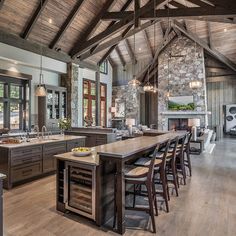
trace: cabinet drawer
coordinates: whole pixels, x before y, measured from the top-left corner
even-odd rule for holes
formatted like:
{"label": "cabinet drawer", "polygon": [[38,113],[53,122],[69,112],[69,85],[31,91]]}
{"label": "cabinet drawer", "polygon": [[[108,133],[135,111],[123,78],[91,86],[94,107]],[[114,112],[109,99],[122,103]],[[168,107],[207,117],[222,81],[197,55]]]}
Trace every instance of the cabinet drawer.
{"label": "cabinet drawer", "polygon": [[36,146],[32,146],[24,147],[13,149],[11,151],[11,157],[18,157],[34,154],[38,153],[37,154],[42,152],[42,146],[40,145]]}
{"label": "cabinet drawer", "polygon": [[23,164],[29,164],[36,161],[41,161],[42,159],[42,153],[40,152],[41,153],[29,154],[22,156],[15,156],[11,157],[11,166],[15,166]]}
{"label": "cabinet drawer", "polygon": [[16,182],[30,178],[41,174],[42,172],[42,163],[40,162],[35,162],[35,163],[27,165],[25,165],[22,167],[13,167],[11,171],[11,176],[13,184],[15,182]]}
{"label": "cabinet drawer", "polygon": [[56,143],[45,144],[44,147],[44,154],[49,154],[53,155],[60,154],[66,152],[66,142],[58,142]]}
{"label": "cabinet drawer", "polygon": [[67,151],[70,152],[71,150],[72,149],[78,147],[84,147],[85,145],[85,140],[71,140],[73,141],[68,141],[67,144]]}

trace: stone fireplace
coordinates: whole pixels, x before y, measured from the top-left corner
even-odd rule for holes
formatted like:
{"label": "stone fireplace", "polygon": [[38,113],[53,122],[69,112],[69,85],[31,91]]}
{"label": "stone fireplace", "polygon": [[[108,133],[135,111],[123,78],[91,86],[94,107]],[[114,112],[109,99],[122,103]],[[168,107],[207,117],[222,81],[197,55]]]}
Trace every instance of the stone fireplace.
{"label": "stone fireplace", "polygon": [[[168,46],[159,56],[158,71],[158,86],[159,90],[158,99],[158,128],[162,130],[168,130],[170,128],[170,123],[175,119],[185,120],[184,125],[189,118],[200,118],[201,122],[201,126],[206,126],[208,123],[207,115],[206,84],[205,73],[204,56],[204,52],[202,48],[189,39],[183,36],[180,36],[171,43]],[[188,110],[184,111],[178,110],[173,111],[168,109],[168,105],[169,97],[180,97],[193,96],[194,110]],[[189,83],[192,81],[199,81],[202,83],[202,87],[198,89],[194,89],[190,88]]]}
{"label": "stone fireplace", "polygon": [[188,119],[186,118],[169,118],[168,121],[168,130],[187,130],[188,128]]}

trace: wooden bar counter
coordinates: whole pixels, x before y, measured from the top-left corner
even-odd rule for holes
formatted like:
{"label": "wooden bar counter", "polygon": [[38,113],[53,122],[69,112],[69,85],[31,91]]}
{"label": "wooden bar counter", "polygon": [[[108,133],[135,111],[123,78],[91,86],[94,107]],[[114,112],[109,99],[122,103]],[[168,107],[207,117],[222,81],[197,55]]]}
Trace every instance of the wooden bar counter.
{"label": "wooden bar counter", "polygon": [[[97,225],[112,228],[115,211],[114,208],[114,192],[115,180],[117,189],[116,193],[117,209],[117,227],[115,231],[121,234],[125,233],[125,189],[124,172],[125,164],[134,162],[138,158],[153,151],[157,145],[165,142],[169,139],[173,139],[177,136],[183,136],[185,132],[169,132],[165,134],[154,136],[144,136],[99,146],[93,148],[93,154],[86,158],[73,157],[72,153],[61,154],[56,156],[58,160],[58,166],[65,166],[62,162],[68,161],[73,163],[96,166],[96,189],[95,220]],[[59,204],[58,210],[64,211],[63,202]],[[64,171],[59,169],[58,172],[59,173]]]}

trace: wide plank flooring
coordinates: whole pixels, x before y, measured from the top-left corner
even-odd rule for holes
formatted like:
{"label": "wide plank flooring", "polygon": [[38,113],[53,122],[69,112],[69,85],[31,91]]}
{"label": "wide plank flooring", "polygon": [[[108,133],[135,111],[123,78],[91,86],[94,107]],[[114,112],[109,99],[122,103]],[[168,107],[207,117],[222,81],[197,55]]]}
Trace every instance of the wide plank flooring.
{"label": "wide plank flooring", "polygon": [[[187,186],[180,186],[180,197],[171,196],[170,207],[170,213],[166,213],[163,209],[156,218],[157,230],[157,235],[168,236],[206,236],[236,235],[236,144],[236,140],[229,139],[217,143],[216,147],[211,155],[207,154],[192,156],[193,173],[193,177],[188,179]],[[117,235],[115,233],[98,228],[94,223],[82,217],[72,214],[64,216],[55,210],[55,175],[15,188],[9,191],[4,191],[4,236],[77,236],[84,235],[84,236]],[[127,212],[127,220],[128,228],[125,235],[153,235],[149,230],[150,224],[149,219],[146,214],[139,215],[139,213]]]}

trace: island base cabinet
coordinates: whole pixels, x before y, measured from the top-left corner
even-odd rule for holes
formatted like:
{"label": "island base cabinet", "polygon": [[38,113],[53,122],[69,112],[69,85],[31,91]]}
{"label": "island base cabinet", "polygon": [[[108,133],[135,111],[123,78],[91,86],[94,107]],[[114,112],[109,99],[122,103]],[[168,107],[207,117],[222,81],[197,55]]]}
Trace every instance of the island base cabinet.
{"label": "island base cabinet", "polygon": [[[90,165],[80,164],[72,162],[67,161],[63,163],[59,164],[62,161],[58,161],[58,165],[59,169],[57,172],[57,210],[63,211],[68,210],[94,220],[96,215],[95,212],[96,201],[95,197],[96,189],[96,166]],[[64,204],[64,207],[61,206]]]}

